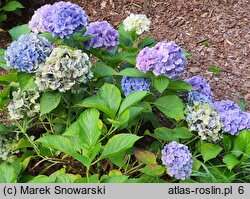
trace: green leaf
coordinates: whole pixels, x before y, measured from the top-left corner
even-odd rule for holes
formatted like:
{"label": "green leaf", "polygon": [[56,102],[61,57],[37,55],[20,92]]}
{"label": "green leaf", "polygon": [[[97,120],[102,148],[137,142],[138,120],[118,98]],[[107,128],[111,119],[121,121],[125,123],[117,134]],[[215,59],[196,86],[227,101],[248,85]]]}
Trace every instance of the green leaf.
{"label": "green leaf", "polygon": [[98,95],[102,100],[106,102],[107,105],[114,113],[115,116],[119,108],[121,101],[121,94],[119,90],[116,86],[111,84],[105,83],[100,89],[98,93]]}
{"label": "green leaf", "polygon": [[238,150],[244,154],[244,156],[249,157],[250,155],[250,131],[248,130],[242,130],[236,137],[235,141],[235,145]]}
{"label": "green leaf", "polygon": [[163,75],[159,76],[155,78],[154,79],[154,86],[158,92],[159,91],[161,93],[168,87],[169,83],[169,78],[168,78],[165,76],[161,76]]}
{"label": "green leaf", "polygon": [[17,82],[18,81],[17,77],[17,73],[8,73],[4,75],[1,75],[0,78],[0,82],[6,82],[10,83],[13,82]]}
{"label": "green leaf", "polygon": [[227,152],[231,151],[234,147],[235,139],[237,137],[227,134],[223,134],[223,142],[224,148]]}
{"label": "green leaf", "polygon": [[127,68],[122,70],[117,74],[121,76],[136,77],[148,77],[148,76],[147,74],[142,72],[139,70],[135,68]]}
{"label": "green leaf", "polygon": [[6,20],[7,20],[7,14],[3,13],[0,13],[0,22],[2,22]]}
{"label": "green leaf", "polygon": [[130,63],[130,64],[135,65],[136,63],[136,55],[133,53],[131,53],[123,51],[123,52],[116,53],[115,56],[111,57],[109,61],[119,63],[123,61]]}
{"label": "green leaf", "polygon": [[138,44],[138,48],[142,49],[143,48],[148,47],[146,46],[152,47],[158,43],[153,39],[153,36],[147,36],[147,37],[141,40]]}
{"label": "green leaf", "polygon": [[4,164],[3,162],[0,166],[0,183],[12,183],[16,182],[17,178],[16,173],[13,167],[4,162]]}
{"label": "green leaf", "polygon": [[184,81],[180,80],[171,80],[169,83],[168,89],[181,92],[185,92],[193,89],[193,87],[191,85]]}
{"label": "green leaf", "polygon": [[101,77],[112,76],[117,75],[117,72],[112,68],[108,66],[102,62],[97,62],[93,68],[92,71],[93,72],[95,77]]}
{"label": "green leaf", "polygon": [[179,141],[175,134],[172,130],[165,127],[158,127],[160,128],[156,128],[154,131],[153,137],[154,135],[157,139],[165,141]]}
{"label": "green leaf", "polygon": [[133,146],[134,143],[142,137],[136,136],[138,135],[128,134],[119,134],[114,136],[110,139],[109,139],[99,159],[102,159],[116,154],[126,150]]}
{"label": "green leaf", "polygon": [[112,176],[102,176],[101,183],[124,183],[128,182],[128,176],[122,175],[114,175]]}
{"label": "green leaf", "polygon": [[21,72],[17,74],[17,76],[21,90],[25,90],[31,88],[36,88],[37,86],[35,82],[35,77],[32,75],[27,73]]}
{"label": "green leaf", "polygon": [[8,65],[2,62],[0,62],[0,68],[5,69],[3,70],[9,71],[11,69],[7,66]]}
{"label": "green leaf", "polygon": [[227,167],[230,171],[240,162],[235,155],[234,155],[230,153],[228,154],[227,154],[223,157],[223,161],[227,166]]}
{"label": "green leaf", "polygon": [[156,107],[168,117],[175,119],[177,121],[179,121],[184,118],[184,106],[181,100],[178,96],[174,95],[167,95],[169,96],[164,96],[158,99],[155,103]]}
{"label": "green leaf", "polygon": [[97,174],[93,174],[95,175],[89,176],[89,178],[80,178],[75,180],[74,183],[99,183],[99,175]]}
{"label": "green leaf", "polygon": [[156,157],[154,153],[148,151],[142,150],[136,150],[134,153],[136,158],[141,162],[148,165],[151,164],[153,165],[156,164]]}
{"label": "green leaf", "polygon": [[139,102],[146,96],[149,94],[148,92],[139,90],[140,91],[133,92],[126,97],[122,102],[118,113],[120,115],[126,110],[130,108]]}
{"label": "green leaf", "polygon": [[32,179],[27,182],[29,183],[53,183],[52,179],[50,177],[43,175],[39,175],[32,178]]}
{"label": "green leaf", "polygon": [[112,118],[116,117],[115,116],[115,115],[114,111],[110,109],[104,100],[100,99],[100,97],[96,96],[93,96],[86,98],[80,103],[76,105],[76,106],[92,108],[95,108],[103,112]]}
{"label": "green leaf", "polygon": [[142,172],[148,175],[153,176],[160,176],[167,170],[162,166],[158,165],[154,164],[156,165],[145,165],[147,166],[139,170]]}
{"label": "green leaf", "polygon": [[204,160],[204,162],[205,162],[216,157],[217,157],[218,154],[222,151],[222,147],[219,146],[211,143],[201,142],[201,145],[200,152]]}
{"label": "green leaf", "polygon": [[84,111],[77,120],[78,124],[79,124],[80,130],[79,135],[82,143],[86,144],[91,148],[96,145],[96,144],[98,141],[101,134],[101,130],[98,125],[100,113],[95,109],[88,109]]}
{"label": "green leaf", "polygon": [[12,129],[11,129],[6,126],[2,124],[0,124],[0,134],[3,133],[7,133],[12,131]]}
{"label": "green leaf", "polygon": [[19,8],[22,9],[20,8],[24,8],[22,4],[20,2],[16,1],[9,1],[7,4],[2,7],[2,11],[3,10],[7,12],[11,12]]}
{"label": "green leaf", "polygon": [[186,127],[176,127],[176,129],[175,127],[172,131],[176,134],[174,135],[180,139],[188,139],[192,137],[193,137],[193,133],[189,131]]}
{"label": "green leaf", "polygon": [[40,109],[41,113],[40,115],[43,115],[49,113],[56,108],[59,104],[61,100],[61,93],[53,92],[46,92],[42,94],[40,105]]}
{"label": "green leaf", "polygon": [[28,34],[32,31],[28,28],[28,24],[24,24],[24,25],[17,26],[9,30],[9,32],[11,36],[13,41],[18,39],[21,35],[26,34]]}

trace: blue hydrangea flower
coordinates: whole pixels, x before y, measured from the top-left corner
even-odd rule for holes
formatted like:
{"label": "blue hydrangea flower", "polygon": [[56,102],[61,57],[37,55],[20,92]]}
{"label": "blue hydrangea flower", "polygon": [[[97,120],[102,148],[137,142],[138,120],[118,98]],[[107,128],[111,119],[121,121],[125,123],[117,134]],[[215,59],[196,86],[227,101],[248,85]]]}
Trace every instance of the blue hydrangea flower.
{"label": "blue hydrangea flower", "polygon": [[194,90],[199,92],[205,95],[211,100],[213,100],[213,92],[212,94],[211,88],[206,79],[203,78],[199,76],[194,76],[190,78],[185,80],[188,83],[194,88]]}
{"label": "blue hydrangea flower", "polygon": [[125,76],[122,78],[121,85],[125,95],[126,96],[130,94],[132,92],[140,90],[146,91],[150,91],[150,88],[151,84],[149,80],[145,78],[141,78],[127,77]]}
{"label": "blue hydrangea flower", "polygon": [[224,133],[228,133],[232,135],[238,135],[239,132],[244,129],[250,129],[250,113],[249,113],[242,111],[241,110],[239,106],[234,102],[229,100],[221,100],[223,101],[218,101],[214,103],[216,109],[219,114],[220,117],[222,122],[223,122],[223,131]]}
{"label": "blue hydrangea flower", "polygon": [[111,50],[119,44],[119,36],[118,31],[111,26],[107,21],[102,21],[100,22],[94,22],[90,23],[85,34],[85,36],[89,35],[93,36],[91,39],[86,42],[85,43],[85,47],[86,49],[95,48],[102,48],[107,50]]}
{"label": "blue hydrangea flower", "polygon": [[17,41],[12,42],[12,43],[7,49],[5,53],[5,59],[7,63],[8,66],[19,70],[19,71],[31,73],[36,71],[41,64],[45,62],[47,57],[49,56],[52,51],[52,45],[46,39],[38,37],[36,34],[32,33],[31,34],[21,35],[23,36],[19,37]]}
{"label": "blue hydrangea flower", "polygon": [[161,158],[163,163],[166,167],[170,176],[175,178],[178,179],[184,180],[189,178],[192,172],[193,162],[193,157],[189,150],[188,151],[188,147],[182,144],[180,144],[175,141],[174,141],[164,146],[162,153],[162,158]]}
{"label": "blue hydrangea flower", "polygon": [[212,101],[205,95],[196,91],[189,91],[188,94],[188,100],[189,104],[193,105],[195,101],[198,102],[200,102],[202,104],[208,104],[213,107],[214,106]]}
{"label": "blue hydrangea flower", "polygon": [[140,70],[144,72],[151,71],[157,76],[162,74],[174,79],[179,78],[184,72],[184,67],[186,63],[186,59],[184,55],[183,56],[183,51],[176,43],[172,41],[173,42],[162,41],[164,42],[159,42],[157,45],[152,48],[147,47],[141,50],[138,55],[136,61],[136,67]]}
{"label": "blue hydrangea flower", "polygon": [[83,9],[81,7],[70,2],[66,2],[60,1],[61,2],[57,2],[51,6],[46,7],[46,9],[42,14],[42,26],[44,31],[46,31],[51,32],[53,36],[58,36],[62,38],[69,38],[72,33],[79,31],[84,27],[86,27],[89,20],[87,15]]}

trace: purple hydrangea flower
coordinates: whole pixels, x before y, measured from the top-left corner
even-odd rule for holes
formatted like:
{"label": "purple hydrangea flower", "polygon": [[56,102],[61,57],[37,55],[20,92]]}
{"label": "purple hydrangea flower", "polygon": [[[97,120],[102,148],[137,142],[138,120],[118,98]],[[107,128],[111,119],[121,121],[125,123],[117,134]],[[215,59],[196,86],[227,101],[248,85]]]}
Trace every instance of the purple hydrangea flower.
{"label": "purple hydrangea flower", "polygon": [[[83,9],[81,7],[70,2],[66,2],[60,1],[50,6],[46,6],[32,17],[33,21],[31,19],[30,26],[30,27],[36,31],[43,32],[47,31],[52,33],[53,36],[58,36],[62,38],[69,38],[72,33],[79,31],[84,27],[88,25],[87,24],[89,20],[87,15]],[[39,22],[38,23],[36,22],[38,17],[40,17]],[[38,24],[37,28],[33,27],[37,24]]]}
{"label": "purple hydrangea flower", "polygon": [[85,36],[89,35],[93,36],[91,39],[86,42],[85,43],[85,47],[86,49],[95,48],[102,48],[107,50],[111,50],[119,44],[119,36],[118,31],[111,26],[107,21],[102,21],[100,22],[94,22],[90,23],[85,34]]}
{"label": "purple hydrangea flower", "polygon": [[147,47],[141,50],[138,55],[136,61],[136,67],[140,70],[144,72],[151,71],[157,76],[162,74],[174,79],[179,78],[184,72],[184,67],[186,63],[186,59],[184,55],[183,56],[183,51],[175,42],[171,41],[172,42],[162,41],[164,42],[159,42],[157,45],[152,48]]}
{"label": "purple hydrangea flower", "polygon": [[239,106],[234,102],[229,100],[221,100],[223,101],[218,101],[214,103],[215,107],[218,112],[220,117],[223,124],[223,131],[224,133],[228,133],[232,135],[238,135],[239,132],[244,129],[250,129],[250,113],[249,113],[242,111],[241,110]]}
{"label": "purple hydrangea flower", "polygon": [[188,149],[188,147],[182,144],[176,143],[178,142],[174,141],[166,145],[162,151],[162,161],[168,170],[169,175],[178,179],[184,180],[189,178],[191,174],[192,170],[193,162],[193,157],[192,155]]}
{"label": "purple hydrangea flower", "polygon": [[205,95],[196,91],[189,91],[188,94],[188,101],[192,106],[196,100],[197,103],[197,101],[201,103],[202,104],[208,104],[212,107],[214,106],[212,100],[211,100]]}
{"label": "purple hydrangea flower", "polygon": [[125,95],[126,96],[130,94],[132,92],[140,90],[146,91],[150,91],[150,88],[151,84],[149,80],[145,78],[141,78],[127,77],[125,76],[122,78],[121,85]]}
{"label": "purple hydrangea flower", "polygon": [[19,71],[31,73],[36,71],[40,64],[44,63],[52,51],[52,45],[46,39],[38,37],[36,34],[32,33],[24,35],[20,36],[17,41],[12,42],[12,43],[7,49],[5,53],[5,59],[9,67],[12,67],[19,70]]}
{"label": "purple hydrangea flower", "polygon": [[29,27],[33,32],[37,34],[41,32],[45,32],[46,30],[43,24],[43,17],[44,13],[52,6],[49,4],[47,4],[45,5],[40,8],[36,10],[29,23]]}
{"label": "purple hydrangea flower", "polygon": [[194,76],[190,78],[185,80],[188,83],[194,88],[194,90],[199,92],[205,95],[211,100],[213,99],[213,94],[211,90],[210,86],[207,81],[207,80],[199,76]]}

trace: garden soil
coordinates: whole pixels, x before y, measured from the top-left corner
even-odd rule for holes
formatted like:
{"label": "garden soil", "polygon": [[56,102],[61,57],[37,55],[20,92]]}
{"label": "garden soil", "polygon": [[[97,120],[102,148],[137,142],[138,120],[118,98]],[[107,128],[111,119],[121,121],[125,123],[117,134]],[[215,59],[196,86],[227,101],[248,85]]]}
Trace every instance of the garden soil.
{"label": "garden soil", "polygon": [[[192,55],[183,78],[199,75],[207,79],[211,86],[216,100],[228,99],[238,101],[244,99],[247,105],[247,109],[250,110],[250,14],[250,0],[165,0],[88,0],[69,0],[70,2],[75,3],[83,7],[90,17],[91,21],[95,21],[106,20],[115,26],[119,24],[131,13],[145,13],[152,21],[150,32],[145,34],[152,34],[157,41],[168,40],[172,40],[181,46]],[[46,3],[53,3],[54,1],[39,0],[41,1],[29,1],[22,21],[18,23],[25,23],[30,19],[35,9]],[[0,47],[5,47],[9,41],[8,34],[0,33]],[[212,65],[221,70],[218,75],[214,75],[209,69]],[[15,19],[13,23],[17,23]]]}

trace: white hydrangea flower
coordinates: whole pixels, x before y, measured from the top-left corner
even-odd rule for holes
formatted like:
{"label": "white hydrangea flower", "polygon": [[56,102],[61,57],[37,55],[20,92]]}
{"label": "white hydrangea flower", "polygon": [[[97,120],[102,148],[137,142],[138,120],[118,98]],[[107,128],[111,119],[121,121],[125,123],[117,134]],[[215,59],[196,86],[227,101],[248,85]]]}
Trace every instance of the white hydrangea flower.
{"label": "white hydrangea flower", "polygon": [[40,106],[38,102],[40,96],[39,92],[33,89],[29,89],[24,91],[19,90],[15,91],[12,93],[13,97],[13,99],[11,103],[10,102],[7,108],[8,108],[9,115],[11,119],[20,119],[24,118],[25,115],[27,115],[27,117],[34,117],[40,110]]}
{"label": "white hydrangea flower", "polygon": [[145,14],[130,14],[130,16],[129,16],[124,20],[123,24],[126,31],[135,31],[136,33],[136,34],[140,35],[145,31],[149,31],[149,29],[151,22],[146,16]]}

